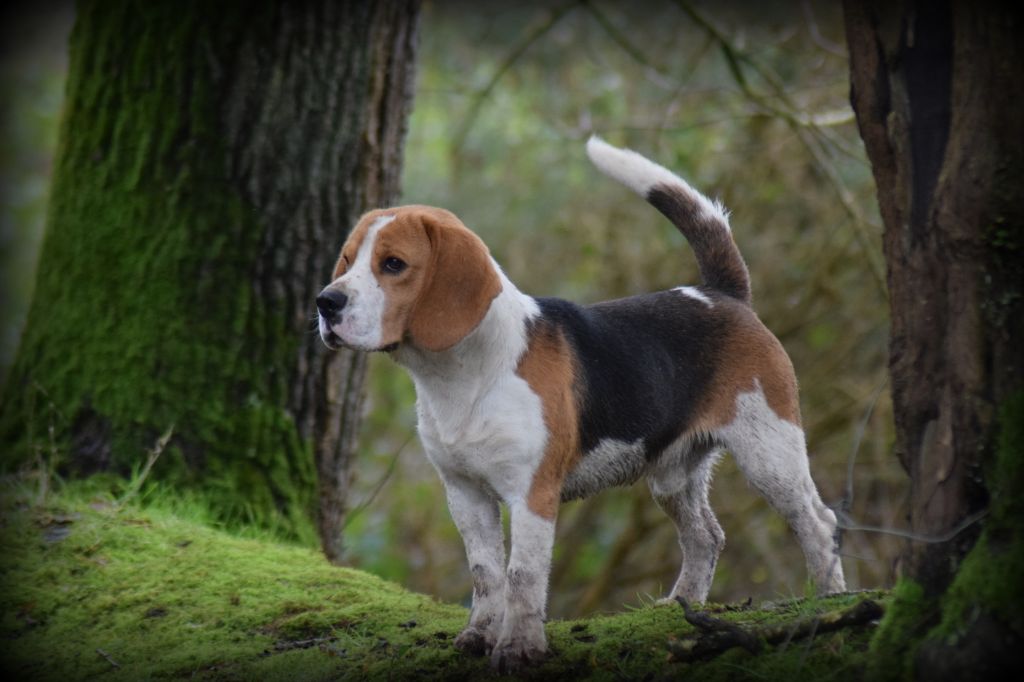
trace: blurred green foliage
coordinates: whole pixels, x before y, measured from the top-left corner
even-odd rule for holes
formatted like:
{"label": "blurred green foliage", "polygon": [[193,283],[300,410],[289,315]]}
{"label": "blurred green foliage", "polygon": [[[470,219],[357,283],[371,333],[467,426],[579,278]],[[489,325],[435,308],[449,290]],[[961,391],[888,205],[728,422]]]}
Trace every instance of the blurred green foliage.
{"label": "blurred green foliage", "polygon": [[[654,209],[589,166],[582,145],[591,132],[636,149],[677,172],[730,209],[736,239],[750,267],[756,309],[793,357],[799,378],[813,473],[827,503],[842,504],[860,524],[901,526],[907,480],[892,453],[892,419],[887,387],[887,306],[881,272],[881,231],[870,173],[848,103],[848,79],[839,8],[808,3],[619,3],[601,2],[479,4],[427,2],[424,9],[418,82],[405,159],[403,201],[449,207],[482,236],[508,274],[526,292],[588,302],[697,282],[697,267],[683,238]],[[385,356],[373,356],[347,540],[353,564],[446,600],[469,602],[470,584],[459,538],[450,520],[441,486],[415,439],[414,393],[408,377]],[[562,507],[551,590],[551,614],[556,617],[620,608],[666,591],[675,579],[679,558],[674,530],[641,484]],[[36,50],[3,53],[4,143],[0,157],[4,298],[0,366],[8,362],[30,291],[63,76],[62,62],[32,58],[61,51],[36,40]],[[711,595],[715,601],[802,595],[805,575],[802,556],[783,521],[756,496],[726,457],[717,474],[711,499],[728,537]],[[843,537],[849,587],[887,586],[901,542],[885,535],[850,532]]]}

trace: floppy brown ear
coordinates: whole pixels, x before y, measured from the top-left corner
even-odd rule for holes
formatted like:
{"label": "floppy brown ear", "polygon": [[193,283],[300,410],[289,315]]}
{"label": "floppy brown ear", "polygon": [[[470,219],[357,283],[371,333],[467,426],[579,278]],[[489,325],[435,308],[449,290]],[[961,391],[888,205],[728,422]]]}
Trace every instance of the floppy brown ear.
{"label": "floppy brown ear", "polygon": [[485,244],[453,215],[445,211],[423,211],[422,221],[431,245],[431,265],[427,281],[412,310],[408,329],[415,345],[434,352],[446,350],[460,341],[479,324],[489,309],[491,302],[501,290],[501,283]]}

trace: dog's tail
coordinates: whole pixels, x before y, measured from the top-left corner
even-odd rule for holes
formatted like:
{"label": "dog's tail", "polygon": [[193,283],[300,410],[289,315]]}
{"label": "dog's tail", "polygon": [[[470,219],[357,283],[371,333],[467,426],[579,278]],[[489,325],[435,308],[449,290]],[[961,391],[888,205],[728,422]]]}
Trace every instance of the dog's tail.
{"label": "dog's tail", "polygon": [[596,136],[592,136],[587,144],[588,155],[599,170],[637,192],[669,219],[684,235],[693,248],[704,284],[713,289],[747,303],[751,299],[749,273],[733,239],[725,210],[719,202],[710,200],[672,172],[631,150],[611,146]]}

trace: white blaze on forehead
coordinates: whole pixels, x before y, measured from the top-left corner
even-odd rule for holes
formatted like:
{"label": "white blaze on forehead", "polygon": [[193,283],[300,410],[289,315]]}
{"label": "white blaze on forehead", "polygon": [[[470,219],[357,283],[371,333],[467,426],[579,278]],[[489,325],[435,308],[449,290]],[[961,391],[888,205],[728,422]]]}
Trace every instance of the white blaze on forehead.
{"label": "white blaze on forehead", "polygon": [[378,217],[370,226],[359,248],[354,261],[343,275],[336,280],[338,288],[349,298],[340,321],[331,328],[345,343],[364,350],[373,350],[382,346],[382,320],[386,304],[386,296],[384,291],[372,270],[373,256],[376,241],[381,229],[394,220],[394,215]]}
{"label": "white blaze on forehead", "polygon": [[343,275],[339,279],[346,279],[346,281],[351,281],[350,275],[356,275],[357,269],[362,269],[371,274],[372,256],[377,236],[382,228],[391,222],[396,218],[393,214],[379,217],[370,225],[358,250],[354,261]]}
{"label": "white blaze on forehead", "polygon": [[372,270],[371,266],[373,263],[374,247],[377,242],[377,236],[383,226],[394,220],[394,215],[383,215],[375,220],[367,231],[367,235],[359,246],[359,250],[355,255],[355,261],[349,271],[355,274],[355,270],[364,270],[372,275]]}

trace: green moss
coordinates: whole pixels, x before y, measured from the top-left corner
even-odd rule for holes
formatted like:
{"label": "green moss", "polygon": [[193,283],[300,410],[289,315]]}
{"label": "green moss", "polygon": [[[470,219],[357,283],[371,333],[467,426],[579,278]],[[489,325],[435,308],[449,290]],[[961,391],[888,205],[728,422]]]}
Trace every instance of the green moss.
{"label": "green moss", "polygon": [[82,2],[73,31],[65,111],[34,298],[19,353],[1,398],[0,437],[6,446],[0,464],[8,472],[33,459],[38,448],[53,439],[64,456],[59,468],[64,473],[108,468],[127,474],[171,425],[175,437],[154,475],[187,486],[199,483],[218,494],[217,509],[224,519],[246,519],[278,528],[289,537],[314,542],[312,511],[316,480],[311,446],[287,409],[298,351],[306,339],[303,322],[296,325],[282,294],[255,290],[270,285],[257,274],[276,217],[253,209],[229,169],[234,151],[227,145],[222,101],[237,43],[271,27],[274,17],[243,2],[180,6],[176,3]]}
{"label": "green moss", "polygon": [[1019,493],[1024,489],[1024,391],[1004,403],[1000,410],[998,439],[994,460],[987,470],[986,479],[990,495],[990,505],[982,535],[962,563],[952,584],[944,596],[942,621],[933,634],[952,644],[982,611],[991,614],[1010,627],[1020,636],[1024,636],[1024,579],[1024,545],[1019,530],[1024,522],[1024,501]]}
{"label": "green moss", "polygon": [[867,679],[875,680],[910,680],[912,676],[912,652],[924,637],[933,623],[939,607],[925,598],[923,588],[911,579],[905,578],[899,581],[893,591],[890,605],[871,642]]}
{"label": "green moss", "polygon": [[[231,536],[154,508],[119,508],[109,501],[71,494],[43,507],[27,507],[15,493],[4,511],[2,571],[3,577],[1,645],[5,667],[37,679],[84,679],[104,674],[115,680],[147,677],[186,677],[195,672],[215,678],[241,679],[275,670],[308,679],[306,672],[336,667],[338,659],[322,652],[346,641],[366,656],[385,638],[391,646],[412,645],[420,634],[444,633],[446,640],[465,620],[465,610],[416,595],[363,572],[333,567],[313,551]],[[116,669],[96,650],[102,650],[120,665]],[[415,618],[416,628],[400,627]],[[285,665],[272,660],[279,656],[289,660]]]}
{"label": "green moss", "polygon": [[[466,609],[413,593],[363,572],[330,566],[316,553],[259,539],[240,538],[182,517],[189,507],[178,499],[179,515],[151,503],[121,507],[81,483],[38,506],[26,489],[7,480],[3,493],[0,568],[4,584],[0,600],[0,654],[4,667],[21,678],[73,680],[98,677],[121,680],[197,677],[211,679],[488,679],[487,660],[456,653],[451,642],[466,621]],[[651,676],[689,677],[706,681],[742,678],[856,680],[862,675],[870,629],[855,629],[769,648],[757,657],[737,648],[706,662],[683,664],[668,661],[666,641],[693,633],[677,605],[645,606],[620,614],[547,624],[552,656],[522,676],[528,679],[640,679]],[[743,625],[791,622],[816,611],[842,608],[860,599],[856,594],[819,600],[800,600],[716,614]]]}

